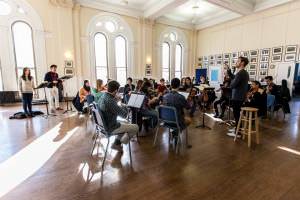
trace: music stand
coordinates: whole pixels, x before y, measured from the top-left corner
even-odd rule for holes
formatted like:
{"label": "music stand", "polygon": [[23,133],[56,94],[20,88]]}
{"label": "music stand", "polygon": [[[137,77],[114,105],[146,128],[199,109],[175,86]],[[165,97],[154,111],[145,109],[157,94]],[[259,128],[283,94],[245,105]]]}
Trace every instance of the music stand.
{"label": "music stand", "polygon": [[46,114],[47,112],[46,116],[44,113],[43,117],[48,118],[50,116],[56,116],[55,114],[51,114],[49,113],[48,102],[46,94],[46,87],[48,87],[49,83],[47,82],[43,82],[35,88],[33,89],[42,89],[43,87],[44,93],[44,98],[46,99],[44,99],[46,107]]}
{"label": "music stand", "polygon": [[[202,117],[202,124],[200,125],[198,125],[194,128],[206,128],[211,129],[211,128],[205,125],[205,119],[206,109],[206,105],[203,106]],[[202,90],[205,91],[213,90],[216,88],[212,87],[207,87]]]}
{"label": "music stand", "polygon": [[[64,99],[67,105],[67,109],[62,113],[64,114],[68,112],[76,112],[72,110],[72,106],[71,104],[69,109],[69,103],[68,94],[66,91],[66,97],[64,97]],[[58,79],[64,81],[66,80],[68,80],[74,77],[71,75],[67,75],[62,77]]]}

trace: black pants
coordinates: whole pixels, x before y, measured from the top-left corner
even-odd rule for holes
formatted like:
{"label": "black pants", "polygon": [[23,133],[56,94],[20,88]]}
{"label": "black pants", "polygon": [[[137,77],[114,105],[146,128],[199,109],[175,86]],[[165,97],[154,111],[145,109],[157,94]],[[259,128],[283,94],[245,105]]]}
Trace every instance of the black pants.
{"label": "black pants", "polygon": [[228,98],[221,96],[222,97],[218,100],[214,102],[214,107],[216,115],[217,114],[219,114],[218,104],[220,104],[221,110],[221,114],[224,115],[226,108],[226,107],[229,103],[229,102]]}
{"label": "black pants", "polygon": [[241,108],[243,104],[243,101],[235,100],[230,101],[232,102],[232,104],[233,112],[236,124],[236,126],[237,126],[240,116]]}
{"label": "black pants", "polygon": [[23,108],[25,113],[28,114],[32,114],[32,105],[33,93],[22,93]]}

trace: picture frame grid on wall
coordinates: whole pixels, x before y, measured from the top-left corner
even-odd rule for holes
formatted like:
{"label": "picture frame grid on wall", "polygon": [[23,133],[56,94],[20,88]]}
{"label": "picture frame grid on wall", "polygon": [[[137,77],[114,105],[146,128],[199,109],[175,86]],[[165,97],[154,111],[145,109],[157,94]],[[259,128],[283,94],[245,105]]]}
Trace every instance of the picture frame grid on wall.
{"label": "picture frame grid on wall", "polygon": [[228,53],[224,53],[223,56],[223,60],[230,60],[230,55],[232,54]]}
{"label": "picture frame grid on wall", "polygon": [[259,50],[250,50],[249,55],[250,53],[250,57],[258,57],[259,55]]}
{"label": "picture frame grid on wall", "polygon": [[296,60],[296,54],[294,53],[290,53],[292,54],[285,54],[285,58],[284,61],[287,62],[291,62]]}
{"label": "picture frame grid on wall", "polygon": [[285,54],[290,54],[295,53],[296,55],[297,51],[298,45],[287,45],[285,50]]}
{"label": "picture frame grid on wall", "polygon": [[271,58],[272,63],[277,62],[281,62],[282,60],[282,54],[274,54],[276,55],[272,55],[272,60]]}
{"label": "picture frame grid on wall", "polygon": [[261,49],[261,56],[269,56],[270,54],[270,48],[263,48],[265,49]]}
{"label": "picture frame grid on wall", "polygon": [[272,50],[272,55],[279,55],[283,53],[283,46],[279,46],[277,47],[273,47]]}

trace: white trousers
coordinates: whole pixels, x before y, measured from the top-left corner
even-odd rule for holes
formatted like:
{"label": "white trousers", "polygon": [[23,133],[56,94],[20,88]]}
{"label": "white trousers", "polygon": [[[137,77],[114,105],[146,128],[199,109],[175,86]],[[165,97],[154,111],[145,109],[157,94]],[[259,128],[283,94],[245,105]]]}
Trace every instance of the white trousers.
{"label": "white trousers", "polygon": [[139,129],[138,125],[134,124],[132,124],[121,122],[121,126],[113,131],[112,134],[128,133],[129,137],[131,138],[137,135],[137,134],[139,130]]}
{"label": "white trousers", "polygon": [[50,111],[51,109],[53,110],[57,108],[59,108],[59,97],[58,88],[56,87],[52,87],[54,88],[46,88],[47,101],[49,102]]}

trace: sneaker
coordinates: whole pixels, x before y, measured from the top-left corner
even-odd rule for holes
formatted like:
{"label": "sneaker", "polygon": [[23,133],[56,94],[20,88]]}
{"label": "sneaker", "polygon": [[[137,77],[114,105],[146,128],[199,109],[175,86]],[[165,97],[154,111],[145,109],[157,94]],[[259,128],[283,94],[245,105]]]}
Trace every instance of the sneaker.
{"label": "sneaker", "polygon": [[[228,131],[227,136],[234,137],[237,135],[233,132],[229,132]],[[237,138],[241,138],[241,135],[239,134],[238,133]]]}
{"label": "sneaker", "polygon": [[118,144],[114,143],[111,147],[111,149],[115,150],[119,152],[123,152],[123,148],[121,144]]}
{"label": "sneaker", "polygon": [[125,144],[129,144],[128,143],[130,139],[128,133],[125,133],[120,140],[121,142],[121,143]]}
{"label": "sneaker", "polygon": [[235,133],[236,129],[237,128],[232,128],[227,131]]}
{"label": "sneaker", "polygon": [[219,114],[216,113],[213,117],[215,118],[219,118]]}

